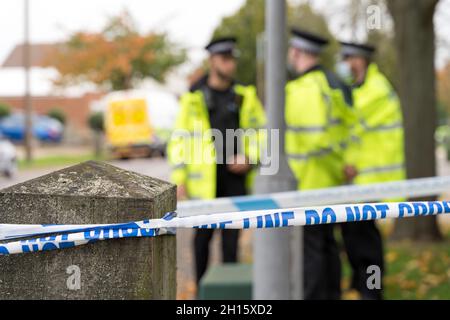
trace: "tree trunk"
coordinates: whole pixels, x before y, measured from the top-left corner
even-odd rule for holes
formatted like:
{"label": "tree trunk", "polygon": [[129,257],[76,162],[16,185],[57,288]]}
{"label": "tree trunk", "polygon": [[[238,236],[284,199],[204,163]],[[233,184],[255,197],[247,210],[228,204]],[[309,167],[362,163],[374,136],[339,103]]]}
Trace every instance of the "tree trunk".
{"label": "tree trunk", "polygon": [[[404,117],[406,165],[408,178],[430,177],[436,175],[436,164],[434,135],[436,123],[435,71],[434,64],[435,48],[434,44],[435,38],[433,19],[434,13],[438,0],[397,0],[386,2],[393,17],[395,26],[396,48],[398,59],[399,94],[403,109]],[[393,239],[433,240],[437,240],[442,238],[437,225],[436,216],[428,217],[396,220]]]}

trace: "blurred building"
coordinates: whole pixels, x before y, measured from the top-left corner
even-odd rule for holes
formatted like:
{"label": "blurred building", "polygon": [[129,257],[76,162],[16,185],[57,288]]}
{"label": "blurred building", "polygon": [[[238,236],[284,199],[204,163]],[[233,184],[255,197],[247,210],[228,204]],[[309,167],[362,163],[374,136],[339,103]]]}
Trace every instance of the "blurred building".
{"label": "blurred building", "polygon": [[[94,85],[90,84],[84,84],[63,88],[55,88],[53,81],[58,75],[57,69],[49,67],[44,67],[44,60],[49,51],[53,49],[57,44],[31,44],[30,49],[30,87],[32,98],[32,107],[36,114],[46,114],[53,109],[60,109],[66,116],[66,136],[70,142],[83,142],[90,138],[91,133],[87,124],[87,119],[90,112],[90,106],[92,102],[102,97],[104,94],[98,91]],[[0,67],[0,101],[12,107],[14,111],[19,111],[23,109],[24,103],[23,97],[25,93],[23,59],[24,45],[17,45],[10,53]]]}
{"label": "blurred building", "polygon": [[[87,119],[92,111],[104,111],[105,103],[111,95],[105,92],[100,92],[95,84],[87,83],[61,88],[53,85],[58,76],[58,72],[55,68],[44,66],[45,60],[49,52],[59,44],[30,44],[30,82],[33,111],[38,114],[46,114],[53,109],[60,109],[66,116],[66,142],[85,142],[91,138],[91,132],[88,126]],[[182,70],[175,70],[168,75],[165,84],[159,83],[153,79],[146,79],[131,93],[136,96],[136,92],[145,97],[151,107],[151,113],[157,127],[170,128],[175,112],[174,105],[178,96],[188,89],[188,82]],[[14,112],[23,110],[24,104],[25,84],[23,62],[24,45],[17,45],[11,52],[0,66],[0,103],[4,103],[12,107]]]}

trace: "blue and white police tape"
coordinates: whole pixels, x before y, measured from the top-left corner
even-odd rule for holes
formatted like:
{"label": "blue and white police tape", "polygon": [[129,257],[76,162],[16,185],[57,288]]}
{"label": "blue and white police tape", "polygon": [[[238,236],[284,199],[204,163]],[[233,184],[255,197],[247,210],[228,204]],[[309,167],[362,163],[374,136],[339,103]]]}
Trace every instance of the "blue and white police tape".
{"label": "blue and white police tape", "polygon": [[161,220],[166,221],[172,219],[176,214],[172,212],[165,215],[162,219],[116,224],[97,224],[75,225],[33,225],[11,224],[0,224],[0,240],[20,239],[34,237],[34,238],[5,243],[0,243],[0,255],[45,251],[68,248],[98,241],[110,239],[114,239],[134,237],[153,237],[166,234],[175,234],[174,228],[153,228],[153,221]]}
{"label": "blue and white police tape", "polygon": [[224,213],[183,217],[177,217],[175,213],[170,213],[162,218],[122,224],[100,225],[54,225],[50,226],[36,225],[0,225],[0,239],[17,239],[36,236],[42,236],[54,233],[59,234],[51,236],[0,244],[0,255],[59,249],[80,245],[101,240],[131,237],[153,237],[159,235],[171,233],[178,228],[223,229],[250,229],[277,228],[295,226],[306,226],[313,225],[383,219],[388,218],[402,218],[446,214],[450,213],[450,201],[434,201],[428,202],[370,203],[314,207],[264,210]]}
{"label": "blue and white police tape", "polygon": [[450,176],[444,176],[442,177],[431,177],[365,185],[356,185],[344,186],[315,190],[282,192],[265,195],[254,195],[206,200],[191,200],[178,202],[177,211],[179,217],[195,215],[220,213],[222,212],[255,210],[313,206],[361,202],[373,202],[385,199],[412,198],[431,196],[450,191]]}

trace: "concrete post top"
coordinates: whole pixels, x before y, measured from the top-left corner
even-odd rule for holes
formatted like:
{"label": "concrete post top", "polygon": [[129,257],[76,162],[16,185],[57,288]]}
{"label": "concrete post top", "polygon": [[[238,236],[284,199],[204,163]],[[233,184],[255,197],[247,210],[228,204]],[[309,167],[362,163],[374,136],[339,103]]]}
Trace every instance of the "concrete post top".
{"label": "concrete post top", "polygon": [[87,161],[19,184],[0,190],[0,194],[28,194],[72,196],[78,196],[87,197],[91,196],[96,197],[144,199],[153,199],[158,195],[170,189],[175,187],[173,184],[154,178],[133,172],[121,169],[112,165],[103,162],[91,161]]}
{"label": "concrete post top", "polygon": [[0,223],[39,224],[73,224],[118,223],[163,217],[166,212],[176,209],[176,186],[170,183],[144,175],[121,169],[106,163],[93,161],[88,161],[0,190]]}
{"label": "concrete post top", "polygon": [[[174,236],[159,236],[154,238],[111,239],[81,246],[49,251],[5,256],[0,259],[0,300],[7,299],[152,299],[176,298],[176,244]],[[17,224],[88,224],[119,223],[159,218],[176,208],[176,186],[167,182],[136,173],[124,170],[102,162],[87,161],[5,189],[0,190],[0,223]],[[23,244],[30,251],[35,251],[33,243]]]}

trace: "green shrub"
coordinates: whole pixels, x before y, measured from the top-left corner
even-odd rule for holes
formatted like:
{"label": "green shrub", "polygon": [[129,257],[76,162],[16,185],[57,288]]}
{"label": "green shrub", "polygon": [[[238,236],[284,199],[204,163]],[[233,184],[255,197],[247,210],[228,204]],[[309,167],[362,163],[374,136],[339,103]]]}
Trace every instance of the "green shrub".
{"label": "green shrub", "polygon": [[1,103],[0,104],[0,119],[4,117],[5,117],[9,116],[11,112],[10,108],[7,104]]}
{"label": "green shrub", "polygon": [[48,117],[55,119],[59,121],[63,124],[67,123],[66,122],[66,114],[60,109],[55,108],[55,109],[50,110],[47,114]]}
{"label": "green shrub", "polygon": [[104,130],[104,116],[102,112],[96,112],[92,114],[91,114],[88,120],[89,127],[93,130],[96,131],[103,132]]}

